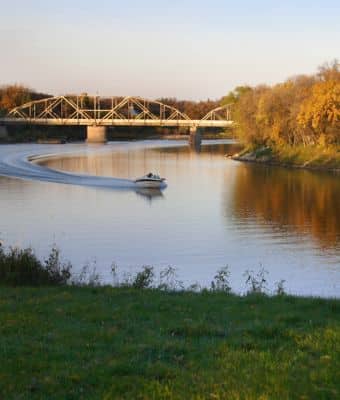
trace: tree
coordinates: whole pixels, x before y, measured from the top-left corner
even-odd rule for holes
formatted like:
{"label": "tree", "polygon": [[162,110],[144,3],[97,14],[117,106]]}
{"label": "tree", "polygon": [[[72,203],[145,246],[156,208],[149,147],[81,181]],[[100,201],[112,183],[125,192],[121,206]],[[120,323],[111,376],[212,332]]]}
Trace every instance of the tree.
{"label": "tree", "polygon": [[0,108],[3,112],[7,112],[13,108],[17,106],[25,103],[31,100],[30,89],[21,85],[10,85],[4,87],[0,89]]}
{"label": "tree", "polygon": [[32,100],[37,100],[43,98],[49,97],[51,96],[43,93],[38,93],[31,89],[22,85],[15,84],[13,85],[7,85],[0,88],[0,114],[5,115],[12,109],[16,107],[26,103]]}
{"label": "tree", "polygon": [[326,138],[326,143],[328,142],[339,141],[340,129],[340,83],[332,79],[317,83],[313,86],[311,96],[302,103],[298,117],[298,123],[304,128],[313,130],[318,137]]}
{"label": "tree", "polygon": [[254,88],[246,86],[238,87],[223,98],[223,103],[234,102],[233,118],[237,125],[237,133],[244,142],[254,145],[289,145],[326,143],[340,143],[340,80],[339,63],[335,60],[333,63],[324,65],[320,68],[318,73],[312,76],[298,76],[289,79],[285,82],[270,87],[261,85]]}

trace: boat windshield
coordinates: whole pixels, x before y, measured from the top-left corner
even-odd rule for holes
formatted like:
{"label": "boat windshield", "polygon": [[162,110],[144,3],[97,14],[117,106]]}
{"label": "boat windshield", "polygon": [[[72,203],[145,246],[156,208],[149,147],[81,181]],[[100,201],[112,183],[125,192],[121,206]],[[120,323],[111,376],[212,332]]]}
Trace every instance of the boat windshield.
{"label": "boat windshield", "polygon": [[160,176],[158,174],[154,174],[150,172],[150,173],[147,174],[146,177],[152,179],[160,179]]}

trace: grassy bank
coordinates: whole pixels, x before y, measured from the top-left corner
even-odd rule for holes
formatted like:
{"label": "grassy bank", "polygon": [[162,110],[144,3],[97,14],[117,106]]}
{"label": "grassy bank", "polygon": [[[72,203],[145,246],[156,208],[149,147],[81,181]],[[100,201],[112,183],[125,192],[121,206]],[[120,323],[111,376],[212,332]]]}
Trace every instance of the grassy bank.
{"label": "grassy bank", "polygon": [[338,146],[329,147],[319,146],[280,146],[272,148],[268,147],[247,148],[241,153],[233,157],[234,159],[242,161],[249,161],[280,165],[291,167],[325,170],[340,170],[340,147]]}
{"label": "grassy bank", "polygon": [[58,249],[53,248],[47,260],[40,261],[31,249],[4,248],[0,246],[0,399],[236,399],[337,399],[340,393],[340,300],[296,297],[284,295],[283,281],[278,283],[276,296],[266,296],[266,271],[262,269],[257,273],[246,271],[245,276],[250,295],[240,296],[231,293],[228,267],[221,268],[213,278],[210,288],[201,290],[195,284],[184,290],[183,284],[177,280],[174,269],[170,267],[160,272],[160,281],[150,265],[133,275],[120,275],[116,265],[112,265],[113,286],[101,286],[95,271],[85,269],[79,276],[72,276],[72,266],[62,260]]}
{"label": "grassy bank", "polygon": [[255,294],[242,297],[220,292],[166,292],[154,289],[144,289],[101,287],[97,288],[64,286],[37,288],[0,288],[0,399],[7,399],[335,399],[340,397],[340,301],[284,296],[269,297]]}

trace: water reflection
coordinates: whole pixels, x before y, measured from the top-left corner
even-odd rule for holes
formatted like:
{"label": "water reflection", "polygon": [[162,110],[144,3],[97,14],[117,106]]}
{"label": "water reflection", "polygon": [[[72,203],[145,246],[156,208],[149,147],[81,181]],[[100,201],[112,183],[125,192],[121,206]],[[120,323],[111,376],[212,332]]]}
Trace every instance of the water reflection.
{"label": "water reflection", "polygon": [[241,221],[253,223],[255,216],[259,225],[270,224],[275,230],[280,229],[284,231],[296,231],[300,233],[308,233],[324,247],[333,247],[340,243],[340,179],[332,174],[325,173],[268,167],[259,165],[241,164],[237,170],[234,182],[232,200],[226,207],[226,215],[231,215]]}
{"label": "water reflection", "polygon": [[107,152],[101,154],[91,153],[84,155],[61,155],[57,158],[51,158],[40,160],[39,164],[53,169],[75,173],[81,173],[98,176],[108,176],[132,179],[145,174],[150,171],[159,173],[163,176],[167,177],[162,171],[166,168],[168,162],[181,164],[187,163],[189,169],[191,159],[215,161],[217,156],[221,157],[227,153],[235,153],[240,149],[240,145],[234,144],[231,140],[230,143],[220,143],[205,145],[199,145],[199,150],[187,145],[186,143],[158,148],[152,148],[132,149],[116,150],[111,153]]}
{"label": "water reflection", "polygon": [[146,199],[151,203],[151,201],[156,199],[163,198],[164,196],[162,191],[158,189],[152,188],[139,188],[136,190],[136,194]]}
{"label": "water reflection", "polygon": [[200,152],[201,154],[202,146],[201,141],[195,140],[193,140],[193,141],[189,143],[189,147],[191,151],[199,154]]}

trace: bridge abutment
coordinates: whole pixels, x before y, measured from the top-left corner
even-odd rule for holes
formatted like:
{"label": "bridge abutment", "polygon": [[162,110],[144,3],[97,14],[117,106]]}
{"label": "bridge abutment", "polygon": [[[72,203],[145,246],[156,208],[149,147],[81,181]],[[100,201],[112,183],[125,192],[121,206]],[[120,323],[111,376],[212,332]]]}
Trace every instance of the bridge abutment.
{"label": "bridge abutment", "polygon": [[3,139],[7,139],[8,137],[8,130],[6,126],[0,126],[0,140]]}
{"label": "bridge abutment", "polygon": [[106,132],[107,134],[107,128],[104,126],[87,126],[87,136],[86,141],[89,143],[106,143],[107,141],[107,137]]}

